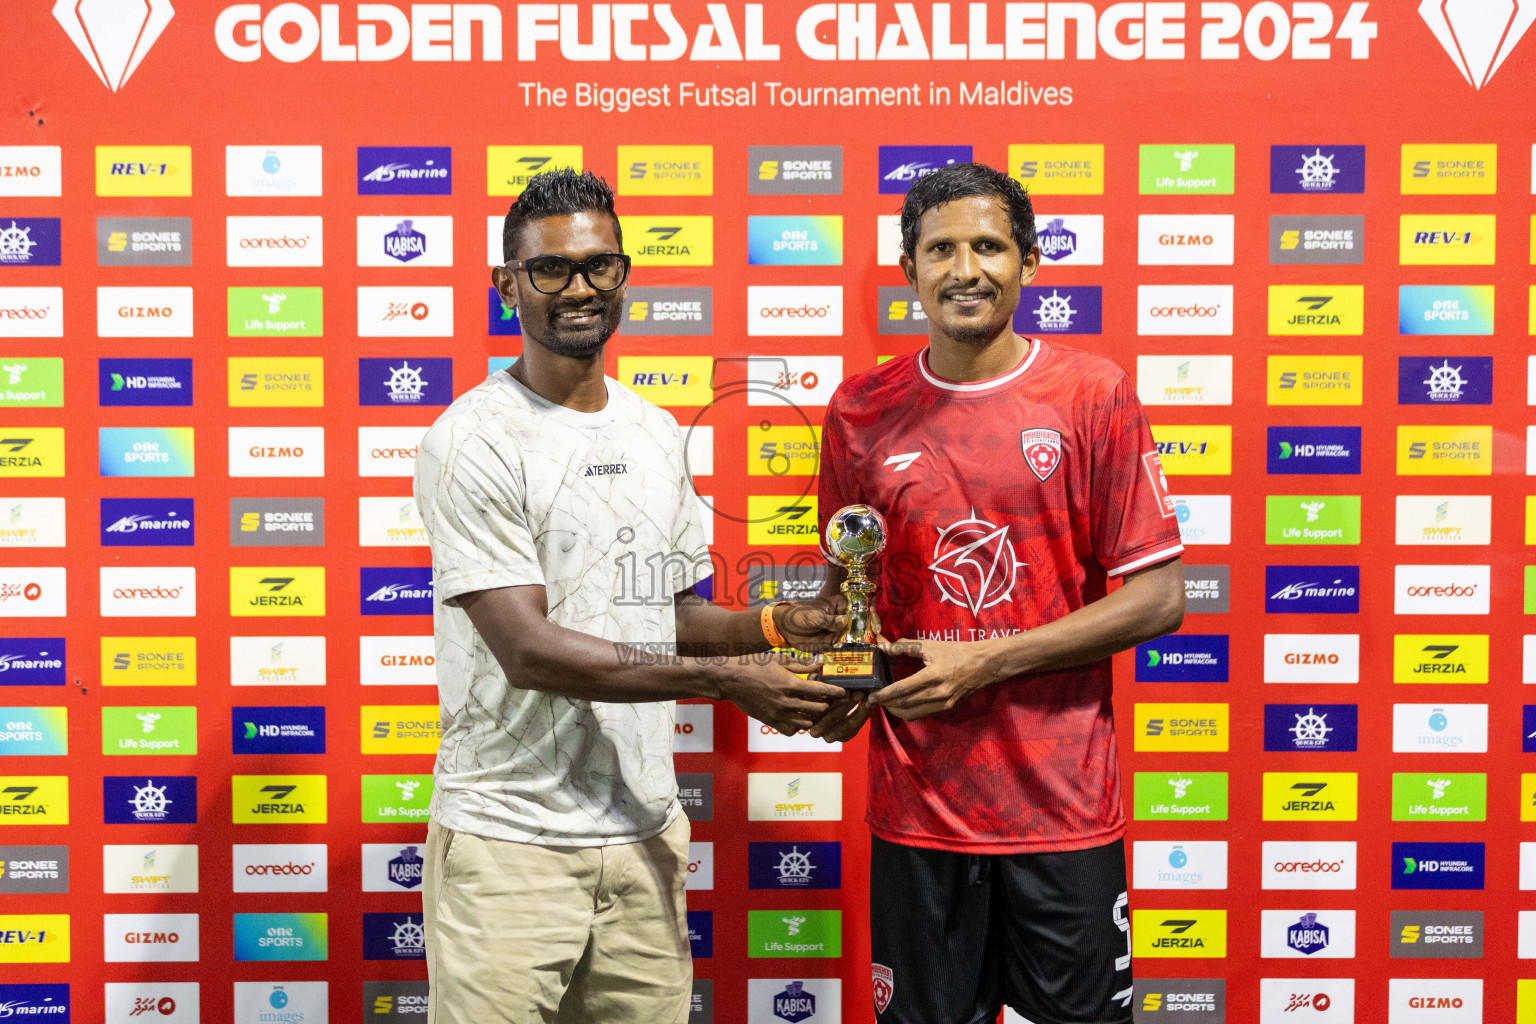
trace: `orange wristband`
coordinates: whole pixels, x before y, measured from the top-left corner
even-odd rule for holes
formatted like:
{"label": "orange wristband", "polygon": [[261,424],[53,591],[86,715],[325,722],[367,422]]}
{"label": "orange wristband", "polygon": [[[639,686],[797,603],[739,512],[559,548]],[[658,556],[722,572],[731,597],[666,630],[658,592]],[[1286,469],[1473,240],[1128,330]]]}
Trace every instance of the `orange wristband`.
{"label": "orange wristband", "polygon": [[771,647],[777,648],[788,647],[789,643],[776,626],[773,619],[774,608],[781,604],[790,603],[783,601],[777,601],[764,606],[760,614],[760,621],[763,634]]}

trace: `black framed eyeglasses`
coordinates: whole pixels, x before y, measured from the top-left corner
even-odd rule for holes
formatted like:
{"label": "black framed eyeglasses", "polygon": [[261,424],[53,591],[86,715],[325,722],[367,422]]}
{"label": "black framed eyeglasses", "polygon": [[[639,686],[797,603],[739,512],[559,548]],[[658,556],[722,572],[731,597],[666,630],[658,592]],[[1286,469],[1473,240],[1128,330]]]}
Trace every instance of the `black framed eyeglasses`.
{"label": "black framed eyeglasses", "polygon": [[539,255],[526,260],[509,260],[504,266],[509,270],[524,269],[537,292],[548,294],[560,293],[567,287],[576,273],[580,273],[593,290],[607,292],[619,288],[627,279],[631,263],[629,255],[608,252],[595,254],[578,263],[559,255]]}

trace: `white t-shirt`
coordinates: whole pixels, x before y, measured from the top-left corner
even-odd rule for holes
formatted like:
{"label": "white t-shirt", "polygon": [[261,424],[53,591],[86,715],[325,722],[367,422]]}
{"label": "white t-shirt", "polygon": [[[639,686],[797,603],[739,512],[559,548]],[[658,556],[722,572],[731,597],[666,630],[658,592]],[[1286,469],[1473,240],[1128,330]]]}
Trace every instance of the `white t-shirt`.
{"label": "white t-shirt", "polygon": [[679,812],[672,755],[674,703],[602,703],[513,686],[455,598],[471,592],[524,585],[544,585],[551,623],[612,641],[671,653],[675,641],[673,595],[711,574],[695,493],[686,471],[683,440],[674,417],[607,377],[608,403],[599,413],[584,413],[550,403],[501,371],[454,401],[424,436],[416,458],[415,493],[431,546],[435,582],[434,633],[443,733],[436,764],[431,817],[446,827],[491,838],[558,846],[597,846],[641,841],[663,830]]}

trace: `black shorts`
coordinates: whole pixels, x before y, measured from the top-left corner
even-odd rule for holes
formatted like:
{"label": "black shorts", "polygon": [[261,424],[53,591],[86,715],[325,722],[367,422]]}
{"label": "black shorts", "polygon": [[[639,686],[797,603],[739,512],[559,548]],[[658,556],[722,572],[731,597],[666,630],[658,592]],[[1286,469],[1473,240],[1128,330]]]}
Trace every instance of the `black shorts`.
{"label": "black shorts", "polygon": [[899,845],[876,838],[872,840],[870,890],[874,994],[878,1024],[992,1024],[1005,1003],[1034,1024],[1129,1024],[1132,983],[1128,903],[1123,840],[1098,848],[1055,853],[1003,855],[973,855]]}

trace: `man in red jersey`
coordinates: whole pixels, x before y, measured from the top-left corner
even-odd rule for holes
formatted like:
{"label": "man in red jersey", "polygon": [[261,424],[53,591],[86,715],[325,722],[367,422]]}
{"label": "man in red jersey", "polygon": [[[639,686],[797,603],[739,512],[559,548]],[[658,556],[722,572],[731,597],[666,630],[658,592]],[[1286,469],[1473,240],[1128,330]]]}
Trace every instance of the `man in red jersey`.
{"label": "man in red jersey", "polygon": [[[885,514],[890,540],[878,565],[876,605],[897,680],[865,701],[850,696],[812,730],[828,740],[846,739],[871,719],[868,819],[873,832],[870,885],[874,996],[880,1024],[979,1024],[1009,1005],[1035,1024],[1117,1024],[1131,1021],[1131,965],[1121,790],[1112,716],[1110,655],[1178,628],[1185,609],[1180,539],[1158,456],[1131,378],[1111,360],[1043,339],[1020,338],[1011,327],[1021,288],[1034,278],[1039,258],[1030,199],[1009,176],[979,164],[948,166],[917,181],[903,202],[901,265],[929,320],[929,347],[845,380],[829,403],[823,434],[819,505],[823,519],[848,503],[867,503]],[[843,574],[835,569],[823,593],[835,593]]]}

